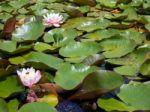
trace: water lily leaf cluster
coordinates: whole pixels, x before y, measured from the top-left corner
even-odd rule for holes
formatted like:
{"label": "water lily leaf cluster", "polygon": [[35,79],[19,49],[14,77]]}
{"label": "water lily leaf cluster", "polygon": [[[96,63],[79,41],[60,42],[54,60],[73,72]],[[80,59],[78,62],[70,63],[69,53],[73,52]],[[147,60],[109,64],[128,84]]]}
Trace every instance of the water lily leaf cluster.
{"label": "water lily leaf cluster", "polygon": [[[150,110],[150,86],[149,82],[150,70],[150,31],[150,0],[5,0],[0,2],[0,111],[5,112],[56,112],[58,107],[65,111],[64,107],[69,108],[66,106],[60,106],[65,100],[77,103],[83,108],[81,110],[86,111],[87,107],[91,112],[98,111],[118,111],[116,112],[127,111],[132,112],[141,110],[146,111]],[[29,88],[23,79],[32,79],[26,83],[31,83],[35,77],[34,83]],[[17,74],[24,74],[24,77]]]}

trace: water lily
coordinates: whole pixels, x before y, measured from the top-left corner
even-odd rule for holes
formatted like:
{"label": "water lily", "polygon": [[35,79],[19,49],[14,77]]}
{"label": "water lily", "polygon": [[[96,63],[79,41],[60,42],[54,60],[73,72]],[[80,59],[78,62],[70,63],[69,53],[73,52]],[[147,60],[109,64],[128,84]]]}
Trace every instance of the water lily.
{"label": "water lily", "polygon": [[33,67],[29,68],[26,69],[24,68],[21,70],[17,70],[17,73],[21,80],[21,81],[23,84],[24,85],[30,88],[31,86],[32,88],[32,85],[36,84],[41,78],[41,74],[39,70],[36,71]]}
{"label": "water lily", "polygon": [[63,16],[58,13],[57,13],[51,12],[53,13],[48,13],[42,17],[45,18],[43,20],[43,24],[46,26],[50,26],[48,27],[52,26],[59,27],[62,22],[63,24]]}

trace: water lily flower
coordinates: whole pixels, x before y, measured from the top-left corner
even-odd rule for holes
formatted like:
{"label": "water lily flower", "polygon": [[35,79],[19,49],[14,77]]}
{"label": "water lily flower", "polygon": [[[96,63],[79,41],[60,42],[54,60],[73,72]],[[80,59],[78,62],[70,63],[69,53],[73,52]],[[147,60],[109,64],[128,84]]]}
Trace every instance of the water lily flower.
{"label": "water lily flower", "polygon": [[42,17],[45,19],[43,19],[43,23],[44,25],[49,27],[53,26],[56,27],[60,27],[60,24],[64,23],[63,22],[63,16],[58,13],[57,13],[51,12],[53,13],[48,13]]}
{"label": "water lily flower", "polygon": [[41,78],[41,74],[39,70],[36,71],[33,67],[29,68],[26,69],[24,68],[21,70],[17,70],[17,73],[21,80],[21,81],[23,84],[24,85],[30,88],[32,87],[32,85],[36,84]]}

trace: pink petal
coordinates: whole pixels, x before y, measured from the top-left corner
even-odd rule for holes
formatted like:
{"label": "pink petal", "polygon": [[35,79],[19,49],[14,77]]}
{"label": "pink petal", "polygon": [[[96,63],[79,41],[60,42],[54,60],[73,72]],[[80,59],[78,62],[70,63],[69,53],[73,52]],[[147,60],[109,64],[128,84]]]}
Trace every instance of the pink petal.
{"label": "pink petal", "polygon": [[52,24],[56,27],[60,27],[60,25],[58,24]]}

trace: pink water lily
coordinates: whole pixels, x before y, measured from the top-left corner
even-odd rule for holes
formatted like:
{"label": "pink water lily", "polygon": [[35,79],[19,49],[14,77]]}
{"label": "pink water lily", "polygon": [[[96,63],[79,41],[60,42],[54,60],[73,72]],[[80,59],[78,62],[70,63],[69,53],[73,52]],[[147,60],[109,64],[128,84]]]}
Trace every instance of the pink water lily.
{"label": "pink water lily", "polygon": [[22,83],[23,83],[23,85],[28,87],[31,88],[32,86],[33,85],[37,83],[41,78],[41,74],[39,70],[36,71],[32,66],[31,68],[27,68],[27,69],[24,68],[20,70],[17,70],[17,73],[20,78]]}
{"label": "pink water lily", "polygon": [[58,13],[52,13],[54,12],[50,13],[47,13],[47,14],[43,16],[43,23],[44,25],[49,27],[53,26],[56,27],[60,27],[60,24],[64,23],[63,22],[63,16]]}

